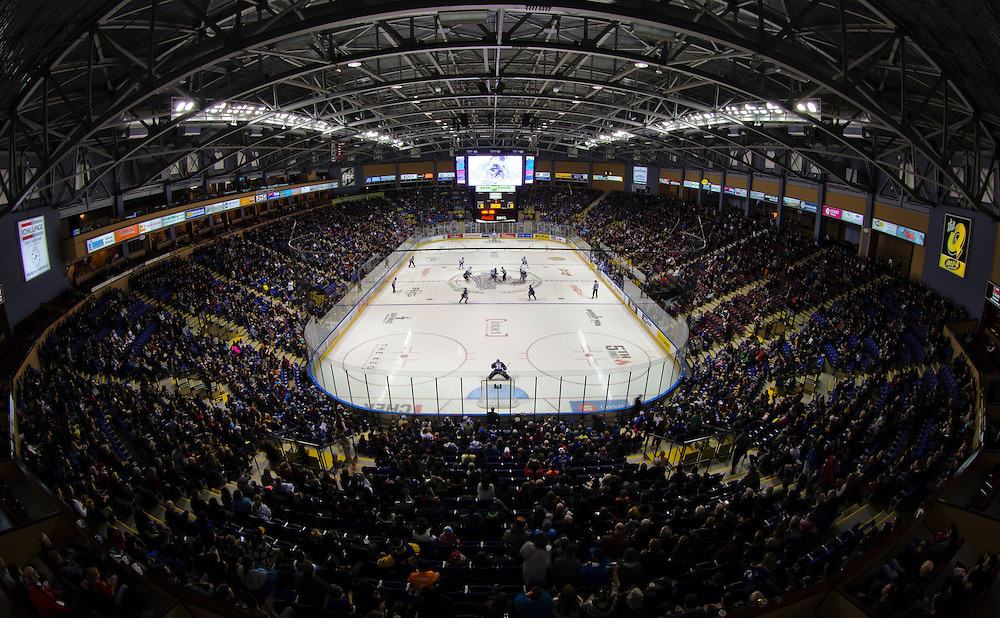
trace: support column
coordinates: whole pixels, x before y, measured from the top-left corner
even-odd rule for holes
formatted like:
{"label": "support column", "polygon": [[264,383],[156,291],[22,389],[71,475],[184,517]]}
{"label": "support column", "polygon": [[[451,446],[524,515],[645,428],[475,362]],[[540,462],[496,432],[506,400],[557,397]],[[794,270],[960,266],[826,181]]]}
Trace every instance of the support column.
{"label": "support column", "polygon": [[704,191],[703,189],[704,185],[700,182],[704,177],[704,169],[699,169],[700,176],[697,182],[698,186],[697,198],[696,202],[699,207],[703,204],[703,195]]}
{"label": "support column", "polygon": [[723,210],[725,202],[725,189],[727,178],[727,168],[723,168],[720,175],[720,186],[718,205],[719,212],[721,213]]}
{"label": "support column", "polygon": [[859,244],[859,257],[866,258],[870,257],[872,235],[873,237],[872,227],[874,215],[874,194],[870,191],[866,191],[865,198],[865,205],[864,222],[861,240]]}
{"label": "support column", "polygon": [[753,185],[753,174],[751,170],[747,175],[747,180],[745,189],[747,193],[746,197],[742,198],[743,212],[745,218],[749,218],[750,212],[750,200],[749,193],[750,189]]}
{"label": "support column", "polygon": [[114,201],[113,212],[115,217],[119,219],[123,219],[125,215],[124,202],[123,195],[119,193],[114,196]]}
{"label": "support column", "polygon": [[814,240],[818,243],[822,240],[823,234],[823,227],[822,210],[825,199],[826,187],[826,182],[825,177],[821,177],[820,183],[818,185],[818,203],[814,223]]}
{"label": "support column", "polygon": [[784,173],[782,173],[778,180],[778,202],[777,213],[776,226],[779,230],[783,221],[784,203],[784,199],[786,192],[786,178]]}

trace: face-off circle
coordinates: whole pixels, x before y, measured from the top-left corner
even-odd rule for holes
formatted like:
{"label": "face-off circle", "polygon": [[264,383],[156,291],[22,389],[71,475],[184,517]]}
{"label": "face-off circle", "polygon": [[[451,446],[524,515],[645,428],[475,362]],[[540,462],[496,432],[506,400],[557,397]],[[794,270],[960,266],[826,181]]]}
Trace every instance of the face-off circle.
{"label": "face-off circle", "polygon": [[491,276],[489,271],[475,272],[467,282],[461,274],[449,278],[448,284],[453,290],[460,292],[465,288],[469,289],[470,293],[484,292],[489,291],[504,294],[526,294],[529,284],[537,290],[544,286],[544,281],[538,276],[528,272],[525,282],[521,283],[519,271],[507,270],[507,280],[503,281],[500,275],[495,281]]}
{"label": "face-off circle", "polygon": [[651,358],[647,351],[635,343],[609,334],[586,332],[567,332],[552,334],[535,340],[529,347],[526,353],[529,364],[538,371],[573,384],[583,384],[585,374],[593,378],[595,373],[612,376],[610,384],[623,384],[631,380],[645,375],[651,365]]}
{"label": "face-off circle", "polygon": [[[363,342],[348,350],[341,361],[353,379],[363,381],[366,375],[372,384],[384,385],[385,376],[389,376],[390,381],[405,381],[408,385],[410,376],[414,376],[414,384],[423,384],[449,375],[460,368],[466,362],[468,355],[466,348],[459,341],[441,334],[419,332],[386,334]],[[428,366],[434,368],[428,372]]]}

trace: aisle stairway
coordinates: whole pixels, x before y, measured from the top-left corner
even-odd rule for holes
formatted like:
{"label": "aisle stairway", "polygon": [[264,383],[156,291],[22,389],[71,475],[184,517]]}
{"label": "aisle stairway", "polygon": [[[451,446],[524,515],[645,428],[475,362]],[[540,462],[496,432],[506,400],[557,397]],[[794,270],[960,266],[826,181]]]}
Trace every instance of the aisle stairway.
{"label": "aisle stairway", "polygon": [[573,215],[573,220],[576,222],[581,222],[585,220],[590,211],[601,203],[607,196],[609,192],[605,191],[590,203],[583,209],[577,213]]}

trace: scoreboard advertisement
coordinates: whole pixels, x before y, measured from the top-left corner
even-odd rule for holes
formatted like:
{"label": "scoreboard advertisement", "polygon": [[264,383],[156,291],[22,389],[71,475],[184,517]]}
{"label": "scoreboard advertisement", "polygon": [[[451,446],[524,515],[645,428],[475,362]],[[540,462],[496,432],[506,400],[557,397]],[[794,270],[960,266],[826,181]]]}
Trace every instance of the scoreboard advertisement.
{"label": "scoreboard advertisement", "polygon": [[517,221],[518,208],[515,200],[513,194],[486,194],[476,193],[475,200],[476,218],[477,222],[502,222]]}

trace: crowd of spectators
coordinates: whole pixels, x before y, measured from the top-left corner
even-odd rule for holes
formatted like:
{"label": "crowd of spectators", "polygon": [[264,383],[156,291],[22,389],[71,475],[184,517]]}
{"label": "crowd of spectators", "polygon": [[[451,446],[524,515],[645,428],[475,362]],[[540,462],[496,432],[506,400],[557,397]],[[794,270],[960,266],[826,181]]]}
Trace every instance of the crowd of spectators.
{"label": "crowd of spectators", "polygon": [[601,195],[601,191],[584,187],[576,187],[570,184],[564,185],[536,185],[521,187],[518,198],[528,200],[529,207],[534,210],[536,220],[568,224],[574,216],[582,212]]}
{"label": "crowd of spectators", "polygon": [[899,553],[890,558],[853,590],[855,597],[877,617],[888,617],[902,614],[921,618],[932,616],[959,616],[974,602],[981,598],[994,581],[998,570],[997,555],[990,553],[981,554],[970,567],[955,557],[963,543],[957,528],[953,525],[926,538],[918,536],[907,542]]}
{"label": "crowd of spectators", "polygon": [[[973,428],[971,375],[963,363],[949,362],[937,340],[941,321],[953,315],[943,301],[913,284],[888,285],[821,311],[840,327],[824,333],[812,320],[800,337],[733,342],[736,326],[753,323],[778,310],[803,311],[880,275],[866,263],[836,253],[802,263],[814,248],[762,228],[748,245],[735,215],[691,208],[669,200],[611,193],[587,215],[585,233],[652,273],[699,269],[685,285],[700,302],[760,278],[764,283],[720,309],[733,327],[708,340],[697,319],[692,330],[704,354],[667,401],[612,417],[572,420],[556,417],[492,419],[402,417],[383,427],[332,402],[305,373],[301,328],[307,316],[322,312],[364,262],[383,255],[409,235],[415,222],[399,198],[306,212],[197,251],[191,259],[163,261],[132,278],[133,291],[104,293],[70,316],[43,345],[43,369],[27,371],[18,388],[18,419],[26,462],[92,530],[100,530],[105,549],[195,595],[265,616],[335,615],[628,616],[719,616],[740,608],[755,608],[839,571],[892,527],[837,526],[838,517],[855,504],[884,503],[912,509],[968,456]],[[657,456],[651,464],[628,463],[648,432],[685,439],[710,427],[737,436],[730,473],[747,462],[743,475],[684,470]],[[874,338],[881,359],[859,385],[852,377],[807,401],[794,393],[768,390],[772,379],[797,375],[830,347],[846,356],[854,353],[850,337]],[[284,434],[324,443],[354,439],[351,451],[372,465],[340,468],[336,473],[278,462],[273,443]],[[247,329],[252,341],[221,340],[182,316],[215,316]],[[60,596],[25,570],[11,579],[37,608]],[[118,594],[101,576],[114,570],[93,560],[68,559],[99,569],[89,585],[112,589],[111,607],[142,607],[141,594]],[[875,332],[879,326],[903,338],[911,356],[889,354],[901,343]],[[272,453],[275,467],[253,473],[258,452]],[[206,387],[194,394],[178,387],[180,380],[196,380]],[[730,249],[743,256],[734,266],[715,258]],[[129,381],[94,381],[94,374],[129,376]]]}

